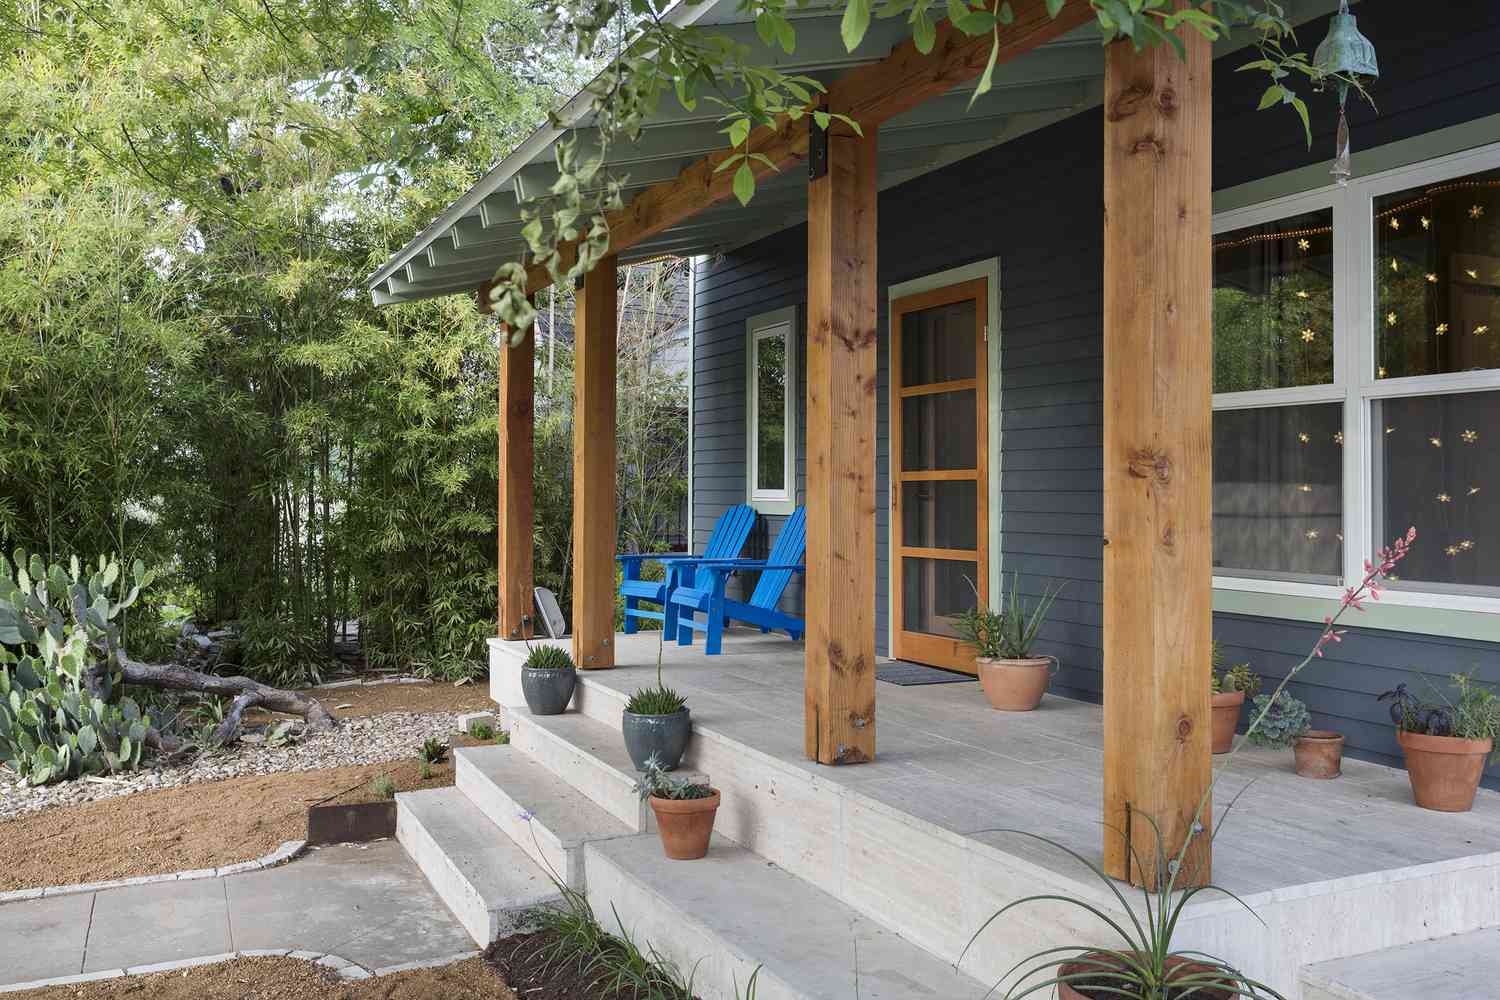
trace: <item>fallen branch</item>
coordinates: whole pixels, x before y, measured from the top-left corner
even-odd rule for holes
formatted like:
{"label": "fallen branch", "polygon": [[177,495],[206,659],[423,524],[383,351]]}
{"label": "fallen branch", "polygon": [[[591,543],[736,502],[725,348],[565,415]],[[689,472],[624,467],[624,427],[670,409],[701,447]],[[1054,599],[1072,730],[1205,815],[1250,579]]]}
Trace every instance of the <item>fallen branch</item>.
{"label": "fallen branch", "polygon": [[[243,712],[252,707],[261,707],[274,712],[297,715],[303,719],[308,731],[330,731],[337,727],[337,721],[318,700],[289,690],[274,688],[244,676],[227,677],[203,673],[177,664],[151,664],[131,659],[123,650],[117,650],[116,663],[124,683],[164,690],[187,691],[232,698],[232,705],[214,734],[220,744],[231,742],[240,736]],[[152,730],[147,736],[148,743],[165,752],[171,752],[180,746],[180,742]]]}

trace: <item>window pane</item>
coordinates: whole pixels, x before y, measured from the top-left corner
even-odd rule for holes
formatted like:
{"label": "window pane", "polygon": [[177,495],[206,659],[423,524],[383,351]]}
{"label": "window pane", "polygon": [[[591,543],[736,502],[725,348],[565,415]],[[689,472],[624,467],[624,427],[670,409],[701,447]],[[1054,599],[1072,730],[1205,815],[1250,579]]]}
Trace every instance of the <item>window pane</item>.
{"label": "window pane", "polygon": [[756,489],[764,491],[786,491],[785,437],[787,392],[786,379],[787,334],[783,332],[758,339],[757,346],[756,386],[757,396],[757,458]]}
{"label": "window pane", "polygon": [[903,580],[902,609],[903,628],[907,631],[949,636],[956,636],[952,623],[960,611],[976,606],[977,598],[970,581],[977,581],[977,563],[971,562],[904,557],[901,561]]}
{"label": "window pane", "polygon": [[977,467],[977,431],[976,394],[973,389],[953,392],[930,393],[906,397],[901,400],[902,410],[901,442],[902,468],[908,471],[929,470],[973,469]]}
{"label": "window pane", "polygon": [[907,313],[902,316],[901,361],[902,384],[907,386],[928,384],[976,377],[976,304],[974,299]]}
{"label": "window pane", "polygon": [[1463,590],[1500,587],[1500,446],[1500,391],[1382,400],[1373,404],[1376,529],[1383,545],[1415,525],[1419,539],[1396,572],[1402,580]]}
{"label": "window pane", "polygon": [[901,490],[902,544],[913,547],[973,550],[977,548],[977,482],[970,480],[939,480],[902,483]]}
{"label": "window pane", "polygon": [[1376,292],[1377,377],[1385,378],[1500,368],[1500,169],[1380,197],[1374,201]]}
{"label": "window pane", "polygon": [[1333,383],[1333,273],[1332,208],[1216,235],[1214,241],[1213,335],[1214,339],[1214,392],[1231,392]]}
{"label": "window pane", "polygon": [[1275,576],[1280,578],[1335,579],[1341,575],[1342,545],[1342,404],[1335,403],[1285,407],[1216,411],[1213,416],[1213,560],[1216,572],[1225,575]]}

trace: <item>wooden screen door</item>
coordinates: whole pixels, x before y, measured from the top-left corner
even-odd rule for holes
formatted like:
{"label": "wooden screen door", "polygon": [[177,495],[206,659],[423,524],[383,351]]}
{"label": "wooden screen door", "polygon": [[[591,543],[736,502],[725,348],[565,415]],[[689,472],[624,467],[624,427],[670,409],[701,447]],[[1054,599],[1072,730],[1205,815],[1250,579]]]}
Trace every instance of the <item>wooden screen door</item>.
{"label": "wooden screen door", "polygon": [[894,657],[975,673],[973,650],[957,640],[952,626],[956,613],[988,599],[987,354],[988,281],[977,279],[897,299],[891,305],[891,398],[890,437]]}

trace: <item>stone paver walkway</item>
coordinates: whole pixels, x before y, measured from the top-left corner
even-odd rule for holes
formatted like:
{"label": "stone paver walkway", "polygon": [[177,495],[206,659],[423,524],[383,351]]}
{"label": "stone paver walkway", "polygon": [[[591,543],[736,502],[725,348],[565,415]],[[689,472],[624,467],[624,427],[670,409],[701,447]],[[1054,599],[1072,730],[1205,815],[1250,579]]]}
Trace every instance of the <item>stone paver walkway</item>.
{"label": "stone paver walkway", "polygon": [[222,877],[131,886],[0,904],[0,989],[16,984],[257,950],[284,949],[335,955],[370,970],[426,963],[474,952],[473,941],[436,895],[397,842],[385,841],[367,845],[343,845],[312,851],[300,859],[277,868]]}

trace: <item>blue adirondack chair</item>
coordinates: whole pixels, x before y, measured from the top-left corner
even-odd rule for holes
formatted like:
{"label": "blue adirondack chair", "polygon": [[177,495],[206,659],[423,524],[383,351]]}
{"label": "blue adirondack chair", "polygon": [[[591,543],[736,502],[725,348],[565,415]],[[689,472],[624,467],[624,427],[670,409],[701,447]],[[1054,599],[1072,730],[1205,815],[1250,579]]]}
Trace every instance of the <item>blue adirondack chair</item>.
{"label": "blue adirondack chair", "polygon": [[[805,508],[799,506],[784,524],[768,558],[764,560],[696,560],[675,564],[671,570],[680,578],[669,595],[669,605],[676,610],[678,645],[692,645],[693,630],[705,631],[707,656],[721,653],[723,631],[728,621],[735,620],[759,627],[763,633],[782,629],[795,641],[805,633],[805,621],[778,610],[778,603],[793,574],[806,572],[802,562],[806,544]],[[736,572],[760,571],[760,577],[748,603],[727,598],[725,592],[728,578]],[[703,611],[705,621],[699,622],[695,616]],[[689,583],[686,575],[695,571],[695,578]]]}
{"label": "blue adirondack chair", "polygon": [[[675,626],[675,610],[667,600],[668,587],[674,583],[673,565],[678,562],[702,559],[731,560],[739,555],[754,525],[756,514],[751,506],[740,504],[727,509],[717,521],[702,555],[697,557],[690,553],[622,554],[616,557],[622,566],[621,595],[624,599],[624,632],[630,635],[638,631],[638,619],[662,620],[669,635]],[[668,568],[663,581],[649,581],[641,578],[641,564],[646,561],[660,561]],[[660,611],[638,607],[642,600],[662,606]]]}

